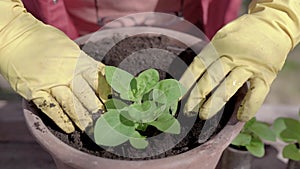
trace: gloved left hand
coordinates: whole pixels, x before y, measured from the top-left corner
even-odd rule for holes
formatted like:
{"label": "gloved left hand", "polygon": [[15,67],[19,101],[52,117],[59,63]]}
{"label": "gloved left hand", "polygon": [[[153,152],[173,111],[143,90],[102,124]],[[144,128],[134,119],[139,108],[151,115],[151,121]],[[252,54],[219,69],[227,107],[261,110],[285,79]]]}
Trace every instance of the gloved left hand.
{"label": "gloved left hand", "polygon": [[[103,109],[103,104],[98,98],[95,93],[109,91],[104,89],[98,92],[98,78],[104,75],[104,69],[105,65],[96,61],[80,50],[76,44],[60,31],[52,27],[45,25],[26,12],[20,1],[5,0],[0,2],[0,10],[3,15],[0,21],[0,72],[8,81],[13,89],[27,100],[31,100],[65,132],[70,133],[74,131],[73,121],[82,131],[92,123],[91,115]],[[106,98],[102,94],[104,101]]]}

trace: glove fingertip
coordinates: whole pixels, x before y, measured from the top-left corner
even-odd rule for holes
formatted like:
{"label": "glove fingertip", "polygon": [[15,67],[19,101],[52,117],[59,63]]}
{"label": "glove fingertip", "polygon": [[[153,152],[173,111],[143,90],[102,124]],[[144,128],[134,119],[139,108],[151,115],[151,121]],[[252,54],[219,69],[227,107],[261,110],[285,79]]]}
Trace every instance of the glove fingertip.
{"label": "glove fingertip", "polygon": [[241,106],[238,111],[237,116],[237,118],[239,121],[246,122],[253,118],[255,113],[254,114],[245,110],[243,106]]}
{"label": "glove fingertip", "polygon": [[203,120],[208,120],[210,119],[218,113],[218,111],[212,109],[208,109],[205,107],[201,107],[199,113],[199,118]]}
{"label": "glove fingertip", "polygon": [[239,121],[245,122],[249,121],[252,117],[247,115],[241,114],[243,115],[238,115],[237,118]]}
{"label": "glove fingertip", "polygon": [[197,112],[194,110],[199,110],[199,107],[198,109],[196,108],[200,106],[190,106],[190,104],[186,104],[184,107],[184,114],[189,115],[189,114],[193,114],[193,112]]}
{"label": "glove fingertip", "polygon": [[66,122],[68,123],[65,123],[62,125],[57,124],[62,130],[68,134],[72,133],[76,130],[75,129],[72,123],[70,122]]}
{"label": "glove fingertip", "polygon": [[208,120],[209,118],[208,114],[204,113],[199,112],[201,113],[199,113],[199,118],[202,120]]}
{"label": "glove fingertip", "polygon": [[63,111],[59,105],[56,101],[52,96],[45,92],[40,92],[41,97],[39,97],[35,99],[33,99],[34,104],[46,115],[61,129],[65,132],[67,133],[71,133],[75,131],[75,129],[71,121],[70,120],[67,115],[65,115]]}

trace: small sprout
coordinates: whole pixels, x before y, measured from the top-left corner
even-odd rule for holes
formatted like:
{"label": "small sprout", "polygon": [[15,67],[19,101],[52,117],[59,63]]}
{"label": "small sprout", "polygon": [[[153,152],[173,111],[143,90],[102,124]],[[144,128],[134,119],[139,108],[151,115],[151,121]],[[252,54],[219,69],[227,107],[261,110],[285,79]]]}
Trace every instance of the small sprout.
{"label": "small sprout", "polygon": [[275,141],[276,140],[276,136],[274,132],[271,129],[268,124],[258,121],[257,121],[255,117],[254,117],[246,123],[244,127],[238,136],[233,140],[231,144],[239,147],[243,147],[247,149],[251,154],[257,157],[263,157],[265,153],[265,150],[263,140]]}
{"label": "small sprout", "polygon": [[153,126],[158,130],[165,133],[178,134],[180,133],[180,123],[174,116],[176,112],[179,99],[185,94],[186,90],[177,80],[169,79],[159,81],[159,73],[154,69],[149,69],[142,72],[136,77],[121,69],[111,66],[106,66],[105,71],[107,82],[118,96],[110,99],[105,103],[105,106],[107,111],[96,121],[94,135],[95,141],[98,145],[109,146],[116,146],[128,141],[131,145],[137,149],[143,149],[148,146],[148,142],[145,135],[144,137],[140,132],[146,131],[148,126]]}
{"label": "small sprout", "polygon": [[[281,118],[277,118],[273,124],[273,128],[279,138],[287,144],[284,148],[282,153],[284,158],[286,158],[297,161],[300,161],[300,121],[292,118],[287,118],[279,117]],[[300,117],[300,110],[299,112],[299,119]]]}

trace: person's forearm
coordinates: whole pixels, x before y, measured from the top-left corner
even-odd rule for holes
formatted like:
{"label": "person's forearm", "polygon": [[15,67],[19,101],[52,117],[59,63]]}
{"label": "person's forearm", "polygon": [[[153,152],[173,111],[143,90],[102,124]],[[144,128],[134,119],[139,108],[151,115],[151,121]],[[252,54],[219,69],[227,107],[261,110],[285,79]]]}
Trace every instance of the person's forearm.
{"label": "person's forearm", "polygon": [[62,56],[77,56],[80,54],[80,50],[78,46],[62,32],[55,28],[44,24],[36,19],[31,14],[27,12],[23,5],[20,1],[5,0],[1,0],[0,3],[1,18],[0,23],[0,73],[3,74],[5,78],[9,78],[7,74],[7,66],[9,66],[10,59],[15,56],[21,55],[25,57],[31,55],[41,55],[45,58],[52,58],[50,57],[58,54],[58,53]]}
{"label": "person's forearm", "polygon": [[[249,6],[249,14],[254,15],[263,22],[265,20],[266,24],[270,24],[277,33],[273,35],[276,36],[278,35],[276,34],[280,34],[284,36],[288,36],[290,40],[292,47],[294,47],[299,43],[300,39],[300,0],[261,0],[258,2],[257,0],[253,0]],[[272,34],[272,32],[266,32],[269,30],[261,30],[264,31],[268,34]]]}

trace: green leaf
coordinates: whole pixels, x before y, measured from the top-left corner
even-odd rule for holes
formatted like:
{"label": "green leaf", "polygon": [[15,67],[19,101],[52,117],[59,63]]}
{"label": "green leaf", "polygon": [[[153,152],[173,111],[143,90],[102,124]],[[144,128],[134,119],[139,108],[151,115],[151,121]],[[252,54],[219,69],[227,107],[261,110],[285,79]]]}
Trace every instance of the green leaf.
{"label": "green leaf", "polygon": [[294,119],[290,118],[284,118],[284,122],[286,126],[286,129],[281,132],[280,137],[281,137],[283,141],[287,142],[291,142],[300,141],[300,122]]}
{"label": "green leaf", "polygon": [[276,136],[275,134],[267,124],[260,122],[257,121],[254,123],[250,126],[249,125],[249,130],[256,134],[259,137],[266,140],[272,141],[276,141]]}
{"label": "green leaf", "polygon": [[145,149],[148,145],[149,144],[147,140],[146,141],[145,137],[141,136],[138,132],[134,132],[132,136],[131,136],[129,140],[131,145],[135,148],[138,149]]}
{"label": "green leaf", "polygon": [[174,116],[176,114],[178,106],[178,102],[176,101],[175,103],[171,104],[170,108],[172,116]]}
{"label": "green leaf", "polygon": [[286,127],[284,120],[286,118],[277,118],[273,123],[273,127],[272,125],[273,130],[277,137],[280,137],[280,133],[287,128]]}
{"label": "green leaf", "polygon": [[145,94],[147,93],[158,83],[159,79],[159,74],[157,70],[153,69],[148,69],[139,74],[138,77],[134,78],[136,79],[137,87],[137,97],[141,97]]}
{"label": "green leaf", "polygon": [[148,124],[146,123],[136,123],[136,129],[142,131],[146,131],[146,130],[148,126]]}
{"label": "green leaf", "polygon": [[116,67],[112,66],[106,66],[105,69],[105,76],[108,83],[115,91],[119,93],[121,98],[126,100],[130,100],[134,99],[132,91],[130,90],[131,88],[131,83],[132,79],[134,79],[133,75],[132,75],[125,71]]}
{"label": "green leaf", "polygon": [[155,113],[158,109],[156,105],[153,101],[148,101],[141,103],[137,103],[133,104],[128,107],[127,107],[126,111],[127,111],[129,116],[128,118],[133,121],[141,123],[149,122],[154,120],[157,118],[156,113]]}
{"label": "green leaf", "polygon": [[256,118],[257,117],[253,117],[253,118],[246,122],[243,128],[246,129],[247,129],[251,126],[257,121]]}
{"label": "green leaf", "polygon": [[180,132],[180,124],[178,120],[170,114],[168,113],[163,113],[158,119],[149,123],[149,125],[151,125],[155,127],[159,130],[168,133],[175,134],[179,134]]}
{"label": "green leaf", "polygon": [[290,144],[286,146],[285,146],[283,150],[283,157],[286,158],[291,159],[296,161],[300,161],[300,148],[299,150],[295,144]]}
{"label": "green leaf", "polygon": [[122,101],[118,99],[116,99],[112,98],[114,99],[109,99],[105,104],[106,110],[108,111],[112,109],[119,109],[119,110],[123,109],[123,108],[128,106],[127,104]]}
{"label": "green leaf", "polygon": [[94,136],[96,144],[100,145],[109,146],[116,146],[125,142],[129,139],[129,138],[135,131],[134,123],[131,122],[126,119],[120,115],[120,113],[116,110],[110,110],[103,115],[97,120],[95,125]]}
{"label": "green leaf", "polygon": [[282,131],[280,135],[280,136],[284,142],[292,143],[293,142],[299,142],[300,140],[300,135],[299,133],[295,133],[292,129],[286,129]]}
{"label": "green leaf", "polygon": [[246,146],[246,149],[253,155],[257,157],[263,157],[265,153],[264,144],[260,139],[256,138],[254,138],[252,137],[250,144]]}
{"label": "green leaf", "polygon": [[251,135],[243,133],[241,133],[230,143],[237,146],[245,146],[250,144],[251,140]]}
{"label": "green leaf", "polygon": [[163,104],[167,104],[167,97],[165,93],[163,93],[165,92],[158,89],[153,89],[149,96],[150,97],[149,100],[152,100],[159,103]]}
{"label": "green leaf", "polygon": [[300,121],[290,118],[286,118],[285,120],[284,118],[284,122],[286,126],[286,130],[290,130],[288,131],[293,132],[299,136],[297,137],[300,142],[300,133],[299,135],[300,131]]}
{"label": "green leaf", "polygon": [[136,97],[138,91],[137,82],[136,78],[133,78],[130,83],[130,89],[133,95]]}
{"label": "green leaf", "polygon": [[187,91],[177,80],[171,79],[167,79],[159,82],[157,84],[153,89],[153,100],[157,102],[162,103],[168,104],[173,103],[179,100],[179,98],[183,96],[186,92]]}
{"label": "green leaf", "polygon": [[285,118],[284,121],[287,129],[292,130],[297,133],[300,133],[300,122],[297,120],[290,118]]}

